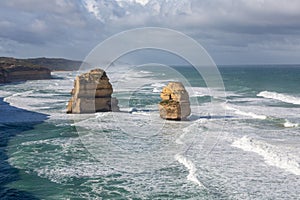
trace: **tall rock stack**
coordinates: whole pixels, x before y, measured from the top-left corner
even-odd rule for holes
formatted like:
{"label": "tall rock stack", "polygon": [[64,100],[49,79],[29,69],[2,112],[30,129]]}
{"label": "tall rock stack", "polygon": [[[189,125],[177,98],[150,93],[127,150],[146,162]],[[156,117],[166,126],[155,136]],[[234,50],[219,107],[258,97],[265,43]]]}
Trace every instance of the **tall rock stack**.
{"label": "tall rock stack", "polygon": [[173,120],[178,120],[185,119],[190,115],[191,111],[190,107],[189,96],[182,83],[180,82],[171,82],[165,87],[164,87],[160,95],[162,99],[162,100],[159,104],[160,117],[164,119]]}
{"label": "tall rock stack", "polygon": [[117,106],[118,102],[116,98],[111,97],[113,90],[111,83],[110,83],[105,71],[101,69],[94,69],[87,73],[82,74],[76,77],[74,83],[74,87],[71,92],[72,96],[68,104],[67,109],[67,113],[92,113],[97,112],[118,111],[119,107]]}

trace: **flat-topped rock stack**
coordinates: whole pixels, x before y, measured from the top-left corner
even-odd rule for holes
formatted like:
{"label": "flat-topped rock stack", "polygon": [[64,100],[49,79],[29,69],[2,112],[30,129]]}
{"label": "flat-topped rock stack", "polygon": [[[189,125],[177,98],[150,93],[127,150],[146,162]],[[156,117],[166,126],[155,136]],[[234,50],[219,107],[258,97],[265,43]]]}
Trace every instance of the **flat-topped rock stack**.
{"label": "flat-topped rock stack", "polygon": [[71,92],[72,96],[68,104],[67,109],[67,113],[89,113],[100,112],[117,111],[119,110],[118,103],[117,99],[112,97],[113,89],[108,77],[107,76],[105,71],[101,69],[94,69],[89,72],[82,74],[76,77],[74,83],[74,87]]}
{"label": "flat-topped rock stack", "polygon": [[171,82],[166,86],[164,87],[160,95],[162,99],[162,100],[159,104],[160,117],[164,119],[173,120],[180,120],[185,119],[190,115],[191,111],[190,107],[189,96],[186,90],[181,82]]}

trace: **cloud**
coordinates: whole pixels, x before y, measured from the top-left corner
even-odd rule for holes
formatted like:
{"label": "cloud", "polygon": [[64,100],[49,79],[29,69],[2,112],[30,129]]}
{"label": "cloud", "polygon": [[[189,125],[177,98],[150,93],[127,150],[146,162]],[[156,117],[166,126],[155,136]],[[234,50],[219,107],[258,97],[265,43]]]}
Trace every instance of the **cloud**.
{"label": "cloud", "polygon": [[56,1],[48,3],[47,1],[37,1],[33,0],[25,1],[22,0],[18,1],[13,0],[9,1],[0,2],[1,9],[0,16],[1,16],[0,27],[1,28],[0,37],[9,39],[20,43],[39,44],[45,44],[48,42],[63,41],[68,38],[68,34],[73,30],[84,27],[86,23],[79,11],[79,7],[78,6],[67,1]]}
{"label": "cloud", "polygon": [[14,10],[26,12],[32,12],[36,13],[39,12],[39,13],[43,12],[60,13],[58,14],[68,13],[73,11],[76,10],[76,4],[74,4],[74,1],[68,0],[54,0],[50,1],[30,0],[5,0],[1,2],[2,6],[7,8],[11,8]]}
{"label": "cloud", "polygon": [[283,3],[277,0],[257,0],[249,1],[245,0],[237,1],[212,0],[208,1],[200,0],[192,0],[188,1],[184,0],[150,0],[145,4],[139,4],[132,0],[124,1],[110,1],[84,0],[85,4],[88,11],[108,27],[117,27],[126,28],[142,26],[160,26],[189,31],[217,31],[229,33],[248,34],[252,35],[267,34],[298,34],[300,30],[300,1],[292,0],[288,3]]}
{"label": "cloud", "polygon": [[[294,51],[299,51],[300,41],[300,0],[290,0],[286,3],[279,0],[186,0],[83,0],[79,1],[63,0],[44,1],[36,0],[5,0],[0,2],[0,41],[13,41],[14,47],[20,48],[12,52],[28,52],[21,55],[35,56],[36,51],[55,55],[63,50],[64,55],[74,58],[82,58],[97,44],[111,35],[130,28],[153,26],[171,28],[183,32],[200,42],[218,62],[236,62],[236,54],[242,54],[240,62],[252,62],[254,56],[260,53],[258,62],[272,62],[272,55],[283,60],[288,57],[293,62],[300,62],[298,56],[292,57],[286,55],[295,55]],[[31,48],[31,51],[26,51],[25,48]],[[48,47],[47,51],[39,51]],[[263,55],[267,55],[265,61]]]}

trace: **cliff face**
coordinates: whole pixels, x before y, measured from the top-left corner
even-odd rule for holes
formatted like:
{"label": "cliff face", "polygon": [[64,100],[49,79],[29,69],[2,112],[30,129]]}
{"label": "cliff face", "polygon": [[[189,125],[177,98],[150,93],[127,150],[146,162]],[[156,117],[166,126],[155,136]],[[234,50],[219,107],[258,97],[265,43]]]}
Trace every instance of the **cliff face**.
{"label": "cliff face", "polygon": [[0,83],[6,83],[22,81],[30,80],[49,79],[51,78],[51,71],[47,68],[39,66],[33,65],[28,65],[24,63],[16,61],[18,60],[11,58],[4,60],[0,60]]}
{"label": "cliff face", "polygon": [[51,79],[51,71],[57,71],[55,70],[63,71],[67,71],[78,70],[83,63],[85,67],[86,66],[90,66],[88,64],[83,62],[59,58],[38,58],[22,59],[18,59],[10,57],[0,57],[0,83],[7,83],[11,82],[31,80],[46,79]]}
{"label": "cliff face", "polygon": [[88,64],[81,61],[71,60],[60,58],[44,58],[46,57],[38,58],[20,59],[9,57],[0,57],[0,63],[13,63],[14,65],[25,66],[29,66],[27,67],[34,66],[38,66],[47,68],[51,70],[52,71],[69,71],[78,70],[83,63],[85,66],[89,66]]}
{"label": "cliff face", "polygon": [[71,60],[60,58],[33,58],[29,59],[24,59],[22,60],[36,65],[37,65],[45,67],[51,70],[52,71],[75,71],[79,69],[82,64],[83,64],[86,66],[88,66],[88,64],[81,61]]}
{"label": "cliff face", "polygon": [[185,119],[190,115],[191,111],[190,107],[189,96],[182,83],[178,82],[171,82],[165,87],[164,87],[162,91],[160,96],[162,100],[159,104],[160,117],[164,119],[174,120],[178,120]]}
{"label": "cliff face", "polygon": [[116,111],[120,110],[116,103],[118,103],[116,98],[111,97],[113,90],[111,83],[110,83],[105,71],[101,69],[94,69],[87,73],[82,74],[76,77],[74,83],[74,87],[71,92],[72,96],[68,104],[67,109],[67,113],[90,113],[99,112]]}

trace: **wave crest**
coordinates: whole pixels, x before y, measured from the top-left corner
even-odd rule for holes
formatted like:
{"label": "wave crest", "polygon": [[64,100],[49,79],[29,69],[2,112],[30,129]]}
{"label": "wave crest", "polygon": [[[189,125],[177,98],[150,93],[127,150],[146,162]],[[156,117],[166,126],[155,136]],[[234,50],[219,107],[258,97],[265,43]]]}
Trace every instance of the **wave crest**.
{"label": "wave crest", "polygon": [[298,127],[299,124],[291,122],[287,120],[285,120],[285,123],[283,125],[284,127],[289,128],[294,128]]}
{"label": "wave crest", "polygon": [[283,102],[288,103],[299,105],[300,105],[300,97],[296,97],[289,95],[279,93],[275,92],[263,91],[257,94],[258,97],[263,97],[265,98],[278,100]]}
{"label": "wave crest", "polygon": [[188,180],[196,184],[201,187],[205,188],[205,187],[199,180],[196,175],[197,168],[195,166],[193,162],[187,159],[187,158],[180,154],[176,154],[175,157],[176,160],[187,168],[189,172],[189,173],[187,177],[187,181]]}
{"label": "wave crest", "polygon": [[225,109],[234,111],[234,113],[240,115],[253,118],[255,119],[259,119],[263,120],[267,119],[267,116],[253,113],[254,112],[246,112],[232,107],[227,105],[225,105]]}
{"label": "wave crest", "polygon": [[300,166],[295,156],[282,151],[282,150],[275,146],[262,141],[257,140],[249,137],[247,136],[241,137],[243,138],[238,139],[232,143],[232,146],[235,147],[242,149],[242,150],[256,153],[264,158],[266,163],[273,166],[283,169],[288,172],[292,173],[296,175],[300,175]]}

